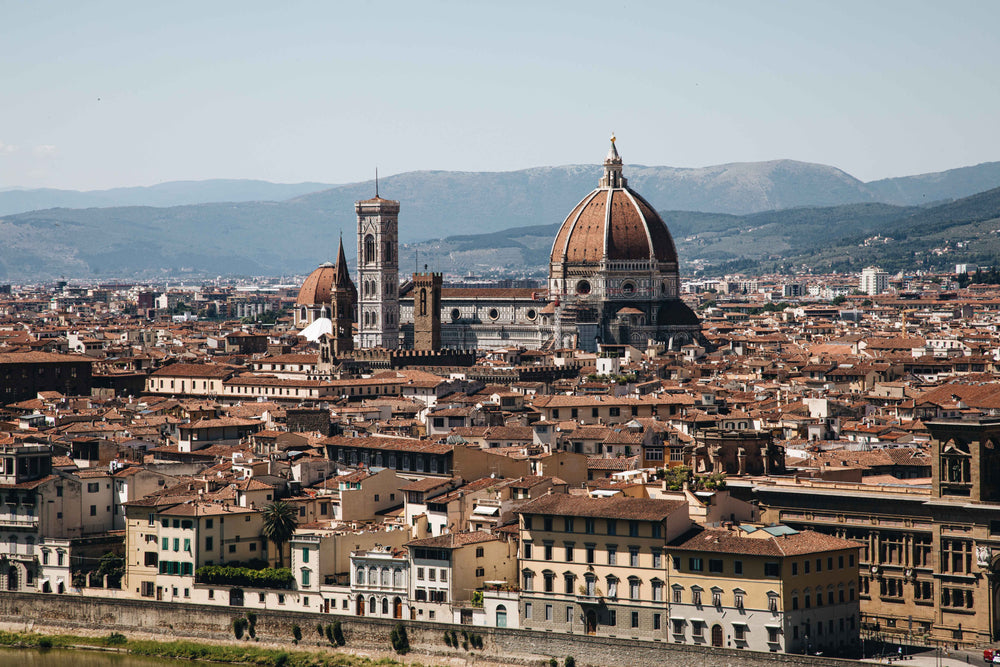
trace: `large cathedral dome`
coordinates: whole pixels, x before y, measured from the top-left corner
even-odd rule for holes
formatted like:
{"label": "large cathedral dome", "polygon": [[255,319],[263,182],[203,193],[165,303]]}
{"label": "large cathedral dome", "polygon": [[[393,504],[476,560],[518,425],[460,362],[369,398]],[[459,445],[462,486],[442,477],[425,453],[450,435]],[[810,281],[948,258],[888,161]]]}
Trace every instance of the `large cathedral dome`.
{"label": "large cathedral dome", "polygon": [[634,260],[677,263],[677,255],[673,240],[666,225],[651,205],[638,194],[627,186],[627,181],[622,174],[622,162],[612,138],[612,145],[604,163],[605,173],[597,188],[585,197],[568,215],[555,237],[550,258],[552,264],[570,263],[576,265],[599,264],[603,261]]}

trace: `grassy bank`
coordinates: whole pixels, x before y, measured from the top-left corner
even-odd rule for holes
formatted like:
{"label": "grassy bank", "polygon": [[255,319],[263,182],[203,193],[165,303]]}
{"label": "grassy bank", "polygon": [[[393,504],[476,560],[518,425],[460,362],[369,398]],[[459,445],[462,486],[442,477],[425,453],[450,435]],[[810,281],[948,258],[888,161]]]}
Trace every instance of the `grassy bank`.
{"label": "grassy bank", "polygon": [[400,666],[404,664],[387,658],[376,660],[344,653],[297,651],[264,648],[243,644],[205,644],[189,641],[130,640],[117,632],[105,637],[93,637],[0,631],[0,646],[31,648],[57,648],[80,647],[113,648],[136,655],[142,656],[194,660],[273,667],[381,667]]}

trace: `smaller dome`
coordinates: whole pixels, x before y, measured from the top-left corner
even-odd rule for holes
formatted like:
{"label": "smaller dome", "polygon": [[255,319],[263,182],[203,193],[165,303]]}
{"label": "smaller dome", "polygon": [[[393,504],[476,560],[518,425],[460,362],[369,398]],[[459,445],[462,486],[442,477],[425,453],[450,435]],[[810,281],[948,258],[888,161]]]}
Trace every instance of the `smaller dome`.
{"label": "smaller dome", "polygon": [[336,272],[334,264],[327,261],[312,272],[303,283],[296,300],[296,305],[305,305],[309,306],[330,303],[332,290],[335,284]]}

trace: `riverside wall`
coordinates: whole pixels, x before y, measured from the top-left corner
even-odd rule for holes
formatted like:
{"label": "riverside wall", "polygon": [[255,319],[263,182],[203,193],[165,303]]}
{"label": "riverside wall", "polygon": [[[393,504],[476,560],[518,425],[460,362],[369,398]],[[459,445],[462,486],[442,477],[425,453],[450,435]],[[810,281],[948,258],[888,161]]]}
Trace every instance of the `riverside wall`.
{"label": "riverside wall", "polygon": [[[559,634],[504,628],[487,628],[405,620],[412,656],[427,664],[435,658],[469,658],[470,652],[446,646],[443,639],[445,629],[479,634],[483,640],[483,650],[473,652],[478,661],[507,664],[540,665],[551,657],[561,660],[572,655],[578,665],[598,667],[625,665],[632,667],[770,667],[777,664],[793,667],[856,667],[860,663],[848,660],[631,640],[575,634]],[[244,614],[244,608],[178,604],[139,600],[112,600],[50,594],[16,593],[0,591],[0,622],[9,627],[30,627],[37,631],[74,633],[78,629],[102,634],[114,631],[160,635],[164,640],[179,639],[233,640],[231,620]],[[285,642],[291,650],[292,626],[297,623],[303,632],[303,644],[316,646],[316,625],[341,621],[347,643],[345,650],[390,651],[389,635],[397,620],[331,614],[255,610],[257,616],[256,633],[261,642]]]}

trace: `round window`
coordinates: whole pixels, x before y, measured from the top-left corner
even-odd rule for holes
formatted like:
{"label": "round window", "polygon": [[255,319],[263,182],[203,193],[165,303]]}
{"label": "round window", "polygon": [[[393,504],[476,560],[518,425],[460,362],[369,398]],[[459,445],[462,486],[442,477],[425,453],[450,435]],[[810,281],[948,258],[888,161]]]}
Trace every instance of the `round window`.
{"label": "round window", "polygon": [[576,290],[577,294],[584,295],[591,293],[591,286],[588,280],[580,280],[576,285]]}
{"label": "round window", "polygon": [[498,319],[500,315],[499,311],[495,308],[491,308],[488,312],[488,315],[490,319],[494,320]]}
{"label": "round window", "polygon": [[450,314],[453,321],[456,321],[460,318],[461,314],[458,308],[453,308]]}
{"label": "round window", "polygon": [[532,308],[527,310],[526,315],[527,319],[531,320],[535,320],[537,315],[537,314],[536,310]]}
{"label": "round window", "polygon": [[634,283],[630,281],[626,281],[622,286],[621,290],[623,295],[630,296],[634,294],[636,289]]}

